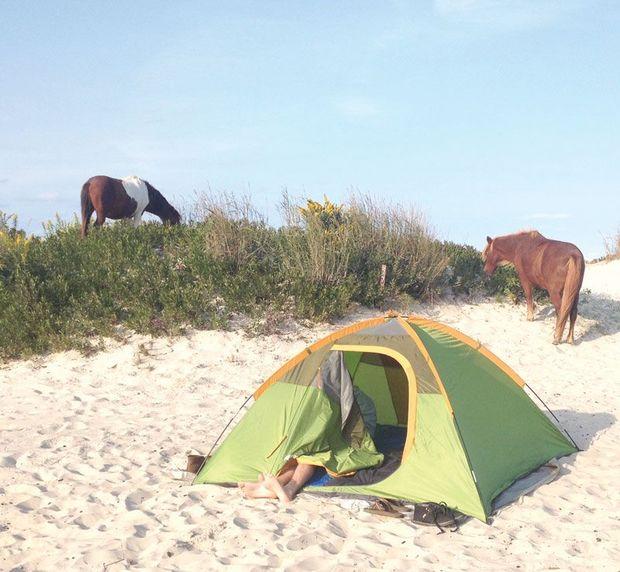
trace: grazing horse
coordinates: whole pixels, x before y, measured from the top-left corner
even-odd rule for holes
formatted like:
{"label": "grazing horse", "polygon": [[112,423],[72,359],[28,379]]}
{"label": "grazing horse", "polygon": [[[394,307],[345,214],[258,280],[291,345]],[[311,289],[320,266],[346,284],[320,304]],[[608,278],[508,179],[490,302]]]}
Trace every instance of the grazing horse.
{"label": "grazing horse", "polygon": [[81,233],[82,237],[86,236],[92,213],[96,212],[95,226],[100,226],[104,224],[106,218],[115,219],[132,218],[135,226],[139,224],[144,211],[151,213],[159,217],[163,222],[175,225],[180,222],[180,214],[164,197],[160,192],[147,182],[137,177],[128,177],[122,180],[106,176],[95,176],[85,182],[81,191],[81,210],[82,218]]}
{"label": "grazing horse", "polygon": [[553,344],[560,344],[567,319],[570,315],[570,324],[567,342],[574,343],[574,327],[576,319],[580,288],[583,280],[585,265],[583,254],[576,246],[570,243],[547,239],[537,231],[525,231],[492,239],[487,236],[487,244],[482,255],[485,262],[484,271],[490,276],[495,270],[498,264],[505,262],[513,263],[517,271],[527,302],[527,319],[531,322],[534,318],[533,287],[546,289],[556,310],[556,323]]}

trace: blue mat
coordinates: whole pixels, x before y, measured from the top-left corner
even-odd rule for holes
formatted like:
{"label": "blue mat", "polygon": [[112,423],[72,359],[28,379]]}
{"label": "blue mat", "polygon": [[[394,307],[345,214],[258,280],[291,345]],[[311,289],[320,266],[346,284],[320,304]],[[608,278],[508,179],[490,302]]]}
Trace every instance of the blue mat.
{"label": "blue mat", "polygon": [[[387,425],[377,425],[374,441],[376,447],[379,452],[385,454],[391,451],[401,451],[404,447],[407,432],[407,428],[403,427]],[[334,484],[332,479],[327,473],[325,469],[318,466],[313,475],[312,479],[308,482],[306,486],[325,486],[329,484]]]}

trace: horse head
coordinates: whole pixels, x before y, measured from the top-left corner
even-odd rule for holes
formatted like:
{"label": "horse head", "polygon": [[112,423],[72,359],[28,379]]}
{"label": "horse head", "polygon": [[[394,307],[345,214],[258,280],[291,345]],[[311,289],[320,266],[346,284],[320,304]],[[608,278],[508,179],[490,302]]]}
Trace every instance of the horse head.
{"label": "horse head", "polygon": [[164,209],[160,217],[164,223],[172,225],[176,225],[180,223],[181,219],[180,213],[171,205],[167,202],[167,208]]}
{"label": "horse head", "polygon": [[487,236],[487,243],[482,253],[482,258],[484,262],[484,271],[489,277],[493,274],[497,267],[502,261],[502,258],[496,250],[494,250],[494,241],[491,237]]}
{"label": "horse head", "polygon": [[165,224],[175,225],[179,224],[181,220],[181,216],[177,210],[170,204],[160,192],[147,182],[146,182],[149,193],[149,203],[146,210],[159,217]]}

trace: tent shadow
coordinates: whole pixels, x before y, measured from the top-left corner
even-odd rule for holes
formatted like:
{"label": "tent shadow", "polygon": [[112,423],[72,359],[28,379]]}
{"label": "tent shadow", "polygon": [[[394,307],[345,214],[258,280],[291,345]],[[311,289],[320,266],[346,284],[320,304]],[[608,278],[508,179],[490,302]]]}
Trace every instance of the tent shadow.
{"label": "tent shadow", "polygon": [[585,451],[595,442],[597,436],[613,425],[617,420],[615,416],[609,413],[605,412],[590,413],[563,409],[553,411],[553,413],[558,419],[562,428],[564,428],[572,437],[579,448]]}

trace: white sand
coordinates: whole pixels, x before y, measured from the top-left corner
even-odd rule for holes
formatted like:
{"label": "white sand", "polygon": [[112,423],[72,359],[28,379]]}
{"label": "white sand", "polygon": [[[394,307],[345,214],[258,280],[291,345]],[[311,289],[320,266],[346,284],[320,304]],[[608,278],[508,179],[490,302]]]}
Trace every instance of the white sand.
{"label": "white sand", "polygon": [[549,308],[540,308],[536,322],[525,322],[525,307],[491,303],[415,307],[414,312],[440,319],[477,338],[515,368],[535,388],[585,451],[562,461],[561,477],[503,511],[490,526],[471,520],[459,532],[438,535],[436,528],[416,528],[404,522],[346,510],[331,500],[304,495],[285,508],[272,501],[244,501],[237,490],[211,486],[190,487],[170,478],[174,468],[183,465],[185,453],[191,446],[203,452],[251,390],[290,356],[337,326],[327,326],[250,339],[239,333],[198,332],[184,339],[152,341],[136,336],[126,345],[112,345],[106,351],[87,358],[71,352],[6,365],[0,371],[2,414],[0,421],[0,569],[38,570],[213,569],[229,563],[237,569],[276,567],[311,570],[334,570],[380,568],[388,570],[423,569],[617,570],[620,565],[620,525],[618,395],[620,376],[620,262],[589,268],[577,328],[577,346],[552,346],[553,315]]}

